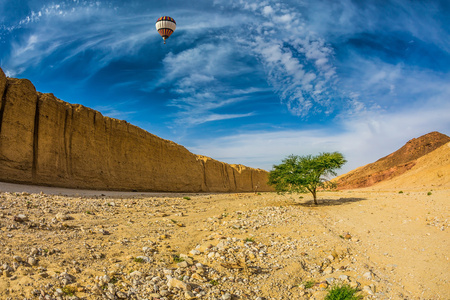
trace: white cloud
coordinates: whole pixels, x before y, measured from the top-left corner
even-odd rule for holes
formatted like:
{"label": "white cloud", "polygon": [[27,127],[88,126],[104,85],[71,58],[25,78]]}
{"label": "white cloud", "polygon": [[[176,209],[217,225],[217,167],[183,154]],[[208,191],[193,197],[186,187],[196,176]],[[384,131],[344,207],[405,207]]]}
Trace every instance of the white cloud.
{"label": "white cloud", "polygon": [[273,18],[274,22],[279,23],[288,23],[292,22],[292,21],[295,17],[295,15],[291,14],[285,14],[283,15],[274,16]]}
{"label": "white cloud", "polygon": [[[306,25],[298,6],[294,6],[273,1],[266,1],[262,4],[258,1],[232,1],[233,5],[255,18],[254,22],[249,25],[251,34],[245,34],[246,38],[237,40],[241,46],[257,57],[266,73],[268,83],[273,87],[275,92],[291,113],[301,117],[323,113],[328,114],[334,111],[333,103],[329,101],[333,92],[336,78],[336,70],[332,63],[334,52],[332,48],[328,45],[310,29]],[[260,15],[256,14],[255,8],[259,6]],[[250,30],[246,27],[240,30],[248,32]]]}
{"label": "white cloud", "polygon": [[[365,58],[353,53],[352,60],[347,63],[347,67],[355,71],[351,73],[340,77],[341,87],[341,91],[347,91],[349,99],[365,106],[369,110],[375,105],[377,109],[390,110],[397,110],[406,107],[415,108],[425,106],[431,106],[438,98],[442,102],[446,102],[450,93],[448,86],[449,77],[441,73],[406,65],[402,63],[396,64],[391,64],[384,62],[377,58]],[[441,102],[436,107],[436,103],[432,105],[437,109]]]}
{"label": "white cloud", "polygon": [[254,113],[238,114],[216,114],[214,113],[208,114],[208,112],[204,112],[203,114],[198,114],[194,115],[190,114],[183,114],[183,118],[182,119],[183,121],[191,126],[199,125],[204,123],[218,121],[235,119],[240,118],[249,117],[254,115]]}
{"label": "white cloud", "polygon": [[[305,117],[309,114],[314,106],[316,110],[329,111],[331,108],[325,92],[330,89],[331,81],[335,74],[335,68],[329,64],[329,58],[332,53],[331,49],[326,47],[323,41],[316,40],[309,36],[304,39],[296,39],[286,46],[286,41],[282,43],[274,38],[266,38],[256,37],[252,44],[253,52],[260,57],[261,62],[266,70],[268,80],[283,102],[292,113],[298,116]],[[292,48],[299,52],[304,54],[304,57],[293,55]]]}
{"label": "white cloud", "polygon": [[265,6],[262,11],[263,15],[268,16],[272,15],[274,13],[274,9],[270,6]]}
{"label": "white cloud", "polygon": [[240,102],[248,100],[251,94],[260,92],[261,89],[250,87],[246,89],[235,89],[225,83],[229,77],[244,76],[253,71],[250,67],[238,62],[234,58],[238,53],[232,44],[225,41],[218,44],[202,44],[175,54],[170,52],[163,60],[164,66],[160,80],[156,83],[156,87],[162,87],[167,86],[175,96],[167,105],[180,109],[175,114],[175,125],[185,128],[209,122],[254,116],[254,112],[246,112],[237,114],[219,113],[218,109],[225,108]]}
{"label": "white cloud", "polygon": [[19,56],[27,52],[34,50],[36,45],[38,41],[38,39],[37,35],[30,35],[28,38],[28,39],[23,47],[17,49],[15,53],[15,55],[17,55]]}
{"label": "white cloud", "polygon": [[7,77],[14,77],[16,76],[16,72],[6,69],[2,68],[4,72]]}
{"label": "white cloud", "polygon": [[65,52],[65,58],[56,63],[61,64],[74,57],[89,51],[97,56],[94,64],[90,65],[93,73],[120,55],[131,55],[137,52],[153,34],[154,38],[158,38],[155,32],[147,30],[148,17],[141,15],[130,17],[116,14],[114,10],[97,2],[84,1],[71,3],[63,2],[59,4],[45,5],[38,11],[32,11],[28,16],[9,28],[10,32],[22,28],[31,28],[29,36],[25,35],[20,39],[14,41],[11,45],[11,58],[7,63],[8,67],[16,73],[23,68],[40,64],[43,60],[58,52]]}

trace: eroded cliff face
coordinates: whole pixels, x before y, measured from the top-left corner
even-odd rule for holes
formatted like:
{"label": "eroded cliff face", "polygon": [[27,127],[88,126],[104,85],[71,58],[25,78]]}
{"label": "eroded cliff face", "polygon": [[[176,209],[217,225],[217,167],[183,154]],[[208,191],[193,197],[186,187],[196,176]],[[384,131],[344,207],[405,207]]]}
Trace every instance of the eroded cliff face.
{"label": "eroded cliff face", "polygon": [[179,192],[248,192],[273,190],[267,184],[268,173],[263,170],[248,168],[241,165],[230,165],[206,157],[193,154],[183,147],[170,141],[162,139],[124,121],[105,117],[98,112],[80,105],[69,104],[58,99],[51,94],[44,94],[37,92],[31,82],[25,79],[7,78],[0,68],[0,94],[2,98],[0,104],[0,181],[26,183],[74,188]]}

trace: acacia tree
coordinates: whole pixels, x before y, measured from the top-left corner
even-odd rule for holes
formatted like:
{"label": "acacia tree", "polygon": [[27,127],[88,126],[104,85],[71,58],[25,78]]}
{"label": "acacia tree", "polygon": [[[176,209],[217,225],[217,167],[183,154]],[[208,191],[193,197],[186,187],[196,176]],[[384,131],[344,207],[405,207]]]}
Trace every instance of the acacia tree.
{"label": "acacia tree", "polygon": [[304,192],[309,191],[313,196],[314,202],[317,206],[317,189],[320,188],[327,189],[335,186],[336,185],[325,178],[331,175],[335,176],[338,174],[334,171],[340,168],[347,162],[342,154],[338,152],[329,153],[325,152],[315,156],[308,155],[304,156],[291,155],[284,159],[281,164],[273,166],[273,170],[269,174],[269,184],[275,186],[276,191],[283,192]]}

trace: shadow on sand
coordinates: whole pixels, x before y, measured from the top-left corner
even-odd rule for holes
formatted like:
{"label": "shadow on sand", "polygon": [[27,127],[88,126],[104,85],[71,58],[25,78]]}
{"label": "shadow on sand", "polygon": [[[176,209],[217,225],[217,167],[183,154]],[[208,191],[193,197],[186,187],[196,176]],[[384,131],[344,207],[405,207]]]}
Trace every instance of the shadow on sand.
{"label": "shadow on sand", "polygon": [[318,205],[315,205],[313,200],[305,201],[307,202],[299,203],[295,204],[295,205],[307,207],[314,207],[329,206],[333,206],[350,204],[356,202],[367,200],[366,198],[341,198],[337,199],[317,199]]}

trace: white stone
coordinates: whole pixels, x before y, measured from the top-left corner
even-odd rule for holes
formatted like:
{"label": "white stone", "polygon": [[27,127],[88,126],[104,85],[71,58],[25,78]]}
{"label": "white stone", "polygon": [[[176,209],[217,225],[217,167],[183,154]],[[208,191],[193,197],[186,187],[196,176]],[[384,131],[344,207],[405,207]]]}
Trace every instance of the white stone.
{"label": "white stone", "polygon": [[137,260],[141,260],[147,263],[151,263],[152,261],[152,259],[150,257],[146,256],[137,256],[136,258]]}
{"label": "white stone", "polygon": [[19,256],[13,256],[13,259],[17,262],[21,262],[24,260]]}
{"label": "white stone", "polygon": [[373,278],[372,273],[370,271],[365,273],[364,272],[363,276],[365,279],[370,280]]}
{"label": "white stone", "polygon": [[143,274],[139,271],[132,271],[134,272],[130,273],[130,276],[135,277],[141,277],[142,275]]}
{"label": "white stone", "polygon": [[187,291],[191,289],[190,285],[182,281],[175,278],[170,278],[167,282],[167,286],[170,288],[178,288]]}
{"label": "white stone", "polygon": [[224,296],[223,294],[221,299],[224,300],[230,300],[231,298],[231,294],[229,293],[225,293]]}
{"label": "white stone", "polygon": [[200,255],[201,253],[201,252],[195,249],[191,250],[189,253],[192,255]]}
{"label": "white stone", "polygon": [[32,257],[28,257],[28,260],[27,260],[29,264],[33,266],[37,265],[37,261],[36,259]]}
{"label": "white stone", "polygon": [[364,292],[370,295],[374,295],[373,291],[372,290],[369,286],[364,286],[362,290]]}
{"label": "white stone", "polygon": [[348,281],[348,276],[346,275],[340,275],[339,278],[341,281]]}
{"label": "white stone", "polygon": [[182,261],[182,262],[177,263],[177,266],[180,268],[184,268],[188,267],[188,263],[186,261]]}

